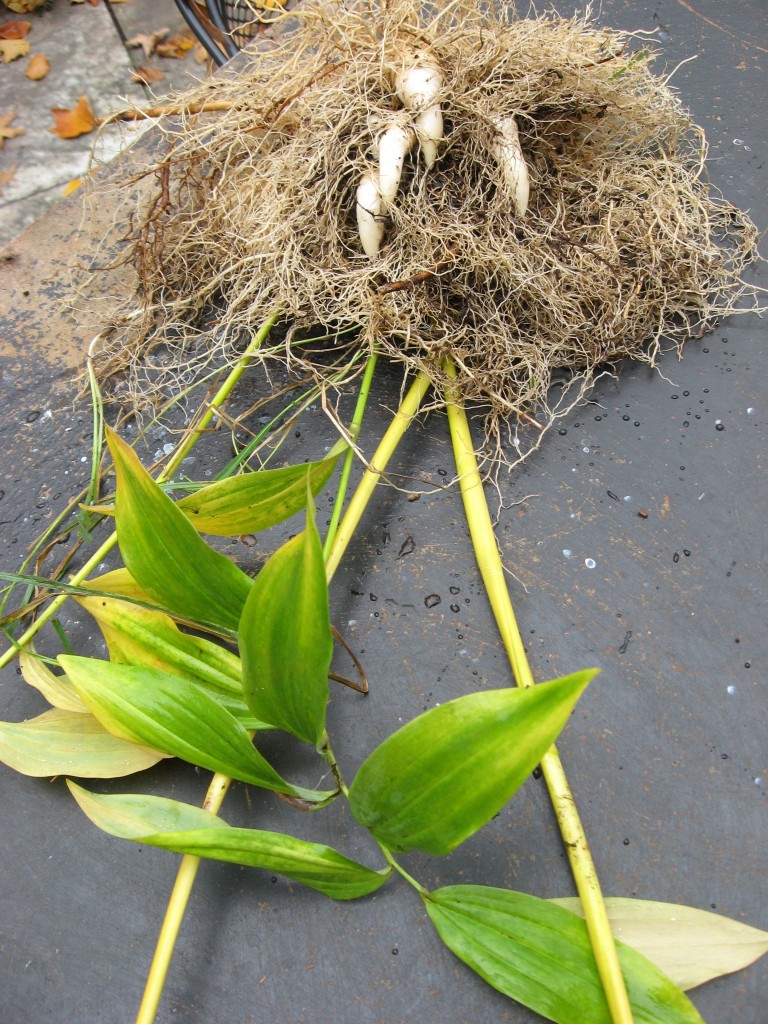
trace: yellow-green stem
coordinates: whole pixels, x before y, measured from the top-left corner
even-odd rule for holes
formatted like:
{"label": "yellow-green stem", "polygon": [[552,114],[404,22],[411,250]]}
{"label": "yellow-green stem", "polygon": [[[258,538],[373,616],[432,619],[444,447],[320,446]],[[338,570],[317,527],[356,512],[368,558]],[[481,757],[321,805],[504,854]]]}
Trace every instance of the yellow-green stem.
{"label": "yellow-green stem", "polygon": [[[353,461],[355,453],[352,448],[348,448],[344,458],[332,514],[324,544],[323,555],[327,558],[336,535],[347,490]],[[368,357],[349,432],[352,442],[356,441],[360,430],[377,360],[377,354],[374,350]]]}
{"label": "yellow-green stem", "polygon": [[[176,941],[201,860],[198,856],[184,855],[178,871],[156,947],[135,1024],[153,1024],[164,986]],[[204,809],[214,813],[219,810],[228,790],[231,779],[217,772],[213,777],[203,804]]]}
{"label": "yellow-green stem", "polygon": [[[423,373],[416,378],[379,445],[355,492],[326,556],[326,576],[329,583],[382,474],[397,445],[417,412],[430,384],[429,378]],[[200,861],[199,857],[184,855],[182,859],[163,923],[135,1024],[152,1024],[155,1018],[181,923],[194,883]],[[220,808],[230,782],[228,778],[217,773],[212,779],[202,807],[215,813]]]}
{"label": "yellow-green stem", "polygon": [[[513,609],[476,458],[468,421],[461,400],[452,388],[446,396],[450,430],[465,513],[482,578],[495,616],[517,685],[524,687],[532,686],[534,681]],[[613,1024],[632,1024],[632,1014],[595,867],[583,827],[555,745],[542,757],[541,764],[583,908],[595,959]],[[448,376],[456,379],[455,365],[448,359],[444,365]]]}
{"label": "yellow-green stem", "polygon": [[[262,326],[252,340],[209,404],[207,410],[196,427],[189,435],[157,478],[158,483],[166,482],[175,471],[208,427],[219,410],[226,401],[255,354],[269,334],[277,319],[277,315],[273,315]],[[69,596],[61,593],[51,602],[11,648],[0,657],[0,668],[5,667],[37,634],[44,625],[53,618]],[[93,572],[117,543],[117,535],[113,532],[82,567],[70,580],[72,585],[79,585]]]}
{"label": "yellow-green stem", "polygon": [[397,445],[418,411],[425,395],[430,386],[430,378],[422,371],[415,379],[383,437],[350,502],[326,558],[326,575],[329,582],[335,572],[378,482]]}

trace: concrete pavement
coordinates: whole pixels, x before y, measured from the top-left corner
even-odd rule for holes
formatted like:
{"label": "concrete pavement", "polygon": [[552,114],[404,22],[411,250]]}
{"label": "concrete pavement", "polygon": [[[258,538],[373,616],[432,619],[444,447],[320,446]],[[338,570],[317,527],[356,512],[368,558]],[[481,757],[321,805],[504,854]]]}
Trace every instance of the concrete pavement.
{"label": "concrete pavement", "polygon": [[[67,186],[85,172],[91,158],[98,165],[113,157],[131,136],[122,128],[111,129],[100,137],[93,152],[95,132],[64,140],[52,132],[51,108],[71,108],[86,95],[97,117],[129,103],[139,103],[186,87],[192,80],[206,77],[210,70],[207,62],[199,63],[193,46],[184,59],[145,55],[140,46],[126,47],[126,41],[167,29],[171,35],[187,28],[173,0],[132,0],[111,4],[107,0],[73,3],[68,0],[54,0],[48,9],[21,16],[0,5],[0,31],[11,22],[25,21],[31,23],[25,40],[30,44],[29,55],[0,64],[0,137],[4,123],[11,131],[0,147],[0,248],[6,244],[64,194]],[[41,53],[49,60],[50,72],[38,81],[26,76],[30,58]],[[164,74],[149,88],[134,79],[134,71],[145,64]]]}

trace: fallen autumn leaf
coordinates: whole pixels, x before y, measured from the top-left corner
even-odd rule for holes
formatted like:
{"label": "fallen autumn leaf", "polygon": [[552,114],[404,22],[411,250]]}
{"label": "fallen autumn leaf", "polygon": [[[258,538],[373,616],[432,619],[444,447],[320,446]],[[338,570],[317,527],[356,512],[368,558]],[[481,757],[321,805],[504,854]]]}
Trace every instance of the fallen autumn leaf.
{"label": "fallen autumn leaf", "polygon": [[174,34],[156,46],[155,51],[158,56],[166,58],[185,59],[197,43],[190,33],[186,32],[173,33]]}
{"label": "fallen autumn leaf", "polygon": [[126,41],[126,47],[133,48],[141,47],[146,61],[149,60],[158,45],[168,34],[170,30],[167,26],[151,33],[139,33],[135,35],[130,39]]}
{"label": "fallen autumn leaf", "polygon": [[0,26],[0,39],[9,40],[14,40],[23,39],[28,33],[31,27],[31,23],[26,21],[11,21]]}
{"label": "fallen autumn leaf", "polygon": [[18,163],[14,163],[6,171],[0,171],[0,195],[2,195],[5,186],[11,182],[18,168]]}
{"label": "fallen autumn leaf", "polygon": [[30,49],[30,43],[23,39],[0,39],[0,53],[3,63],[8,63],[28,54]]}
{"label": "fallen autumn leaf", "polygon": [[36,54],[31,57],[25,74],[27,78],[33,81],[37,81],[46,77],[50,70],[50,64],[47,58],[42,54]]}
{"label": "fallen autumn leaf", "polygon": [[57,108],[50,109],[54,119],[54,126],[49,129],[61,138],[67,139],[74,138],[92,131],[96,125],[95,117],[87,96],[82,96],[73,109]]}
{"label": "fallen autumn leaf", "polygon": [[148,85],[159,81],[165,78],[165,73],[158,68],[153,67],[150,65],[143,65],[133,71],[132,80],[138,82]]}
{"label": "fallen autumn leaf", "polygon": [[20,128],[11,128],[10,125],[16,117],[16,113],[13,112],[8,114],[0,116],[0,148],[3,145],[5,140],[13,138],[24,133],[24,129]]}

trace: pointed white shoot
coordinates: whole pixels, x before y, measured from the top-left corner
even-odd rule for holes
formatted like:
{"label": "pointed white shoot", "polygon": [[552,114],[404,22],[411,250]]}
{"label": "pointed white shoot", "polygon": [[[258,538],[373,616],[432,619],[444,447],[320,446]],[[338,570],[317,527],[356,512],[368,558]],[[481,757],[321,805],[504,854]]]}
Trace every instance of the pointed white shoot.
{"label": "pointed white shoot", "polygon": [[383,204],[383,211],[387,211],[396,198],[402,174],[405,159],[415,140],[414,131],[408,126],[398,123],[393,123],[381,134],[378,140],[379,170],[379,190]]}
{"label": "pointed white shoot", "polygon": [[414,120],[414,125],[421,149],[427,168],[431,168],[437,159],[438,153],[438,146],[443,137],[444,132],[443,123],[443,118],[440,104],[435,103],[421,111]]}
{"label": "pointed white shoot", "polygon": [[492,149],[493,155],[499,165],[505,182],[513,196],[516,212],[521,218],[527,210],[529,198],[529,178],[527,166],[521,148],[517,126],[514,116],[509,116],[497,119],[494,123],[497,130],[497,136]]}
{"label": "pointed white shoot", "polygon": [[376,176],[367,173],[361,180],[356,193],[356,209],[358,229],[363,250],[370,259],[374,259],[378,256],[384,233],[384,205]]}

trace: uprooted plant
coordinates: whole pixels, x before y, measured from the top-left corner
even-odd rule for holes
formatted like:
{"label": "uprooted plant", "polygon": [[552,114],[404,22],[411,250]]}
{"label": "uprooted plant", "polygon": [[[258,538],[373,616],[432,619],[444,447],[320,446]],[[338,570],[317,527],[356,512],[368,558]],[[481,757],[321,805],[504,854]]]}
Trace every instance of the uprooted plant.
{"label": "uprooted plant", "polygon": [[[269,327],[238,357],[243,338],[272,310],[290,325],[282,357],[327,384],[327,362],[298,340],[312,323],[358,332],[334,363],[334,380],[367,356],[359,408],[347,436],[354,443],[377,355],[405,364],[414,381],[339,524],[346,475],[324,549],[313,521],[312,495],[329,480],[337,456],[301,469],[247,473],[198,490],[174,505],[115,434],[109,442],[117,473],[116,534],[126,569],[92,584],[77,596],[105,631],[111,662],[62,655],[63,679],[25,658],[25,670],[55,705],[57,721],[89,762],[100,743],[128,759],[133,771],[170,754],[217,772],[203,810],[151,797],[99,797],[71,786],[84,811],[106,831],[185,854],[138,1020],[152,1021],[179,923],[200,855],[268,868],[342,900],[369,894],[398,872],[414,887],[445,944],[491,984],[556,1022],[693,1022],[701,1019],[678,987],[635,951],[617,948],[578,815],[553,742],[591,673],[581,673],[535,687],[512,610],[464,409],[467,398],[488,403],[485,449],[501,454],[500,427],[511,418],[527,425],[529,451],[586,392],[599,368],[625,355],[653,362],[665,337],[678,346],[735,309],[746,288],[740,273],[753,252],[755,230],[746,216],[713,194],[703,175],[704,141],[666,84],[651,73],[651,55],[624,35],[557,18],[511,20],[466,0],[437,11],[410,0],[306,4],[287,33],[252,58],[238,77],[207,84],[171,106],[179,121],[161,126],[166,146],[155,164],[134,178],[144,186],[123,259],[139,272],[141,312],[122,321],[98,354],[104,380],[125,371],[114,393],[144,403],[220,362],[235,362],[232,384],[246,361],[258,358]],[[478,562],[519,689],[473,694],[426,713],[380,744],[347,787],[324,726],[331,650],[327,585],[399,438],[432,389],[447,410],[459,481]],[[409,849],[446,854],[491,819],[539,761],[549,787],[586,918],[534,897],[473,885],[427,891],[396,860]],[[290,835],[230,828],[216,815],[231,777],[276,791],[290,802],[318,810],[341,794],[378,844],[385,864],[377,870]],[[254,581],[203,542],[197,533],[241,534],[281,520],[306,506],[306,529],[274,553]],[[331,790],[300,786],[279,776],[251,742],[262,729],[279,729],[314,747],[335,783]],[[44,724],[4,727],[4,759],[23,765]],[[174,618],[237,642],[238,654],[179,630]],[[557,967],[529,972],[542,945]],[[106,542],[74,581],[80,585],[114,540]],[[224,331],[197,326],[212,307]],[[648,908],[627,900],[622,910],[630,919]],[[40,774],[62,770],[49,760]]]}

